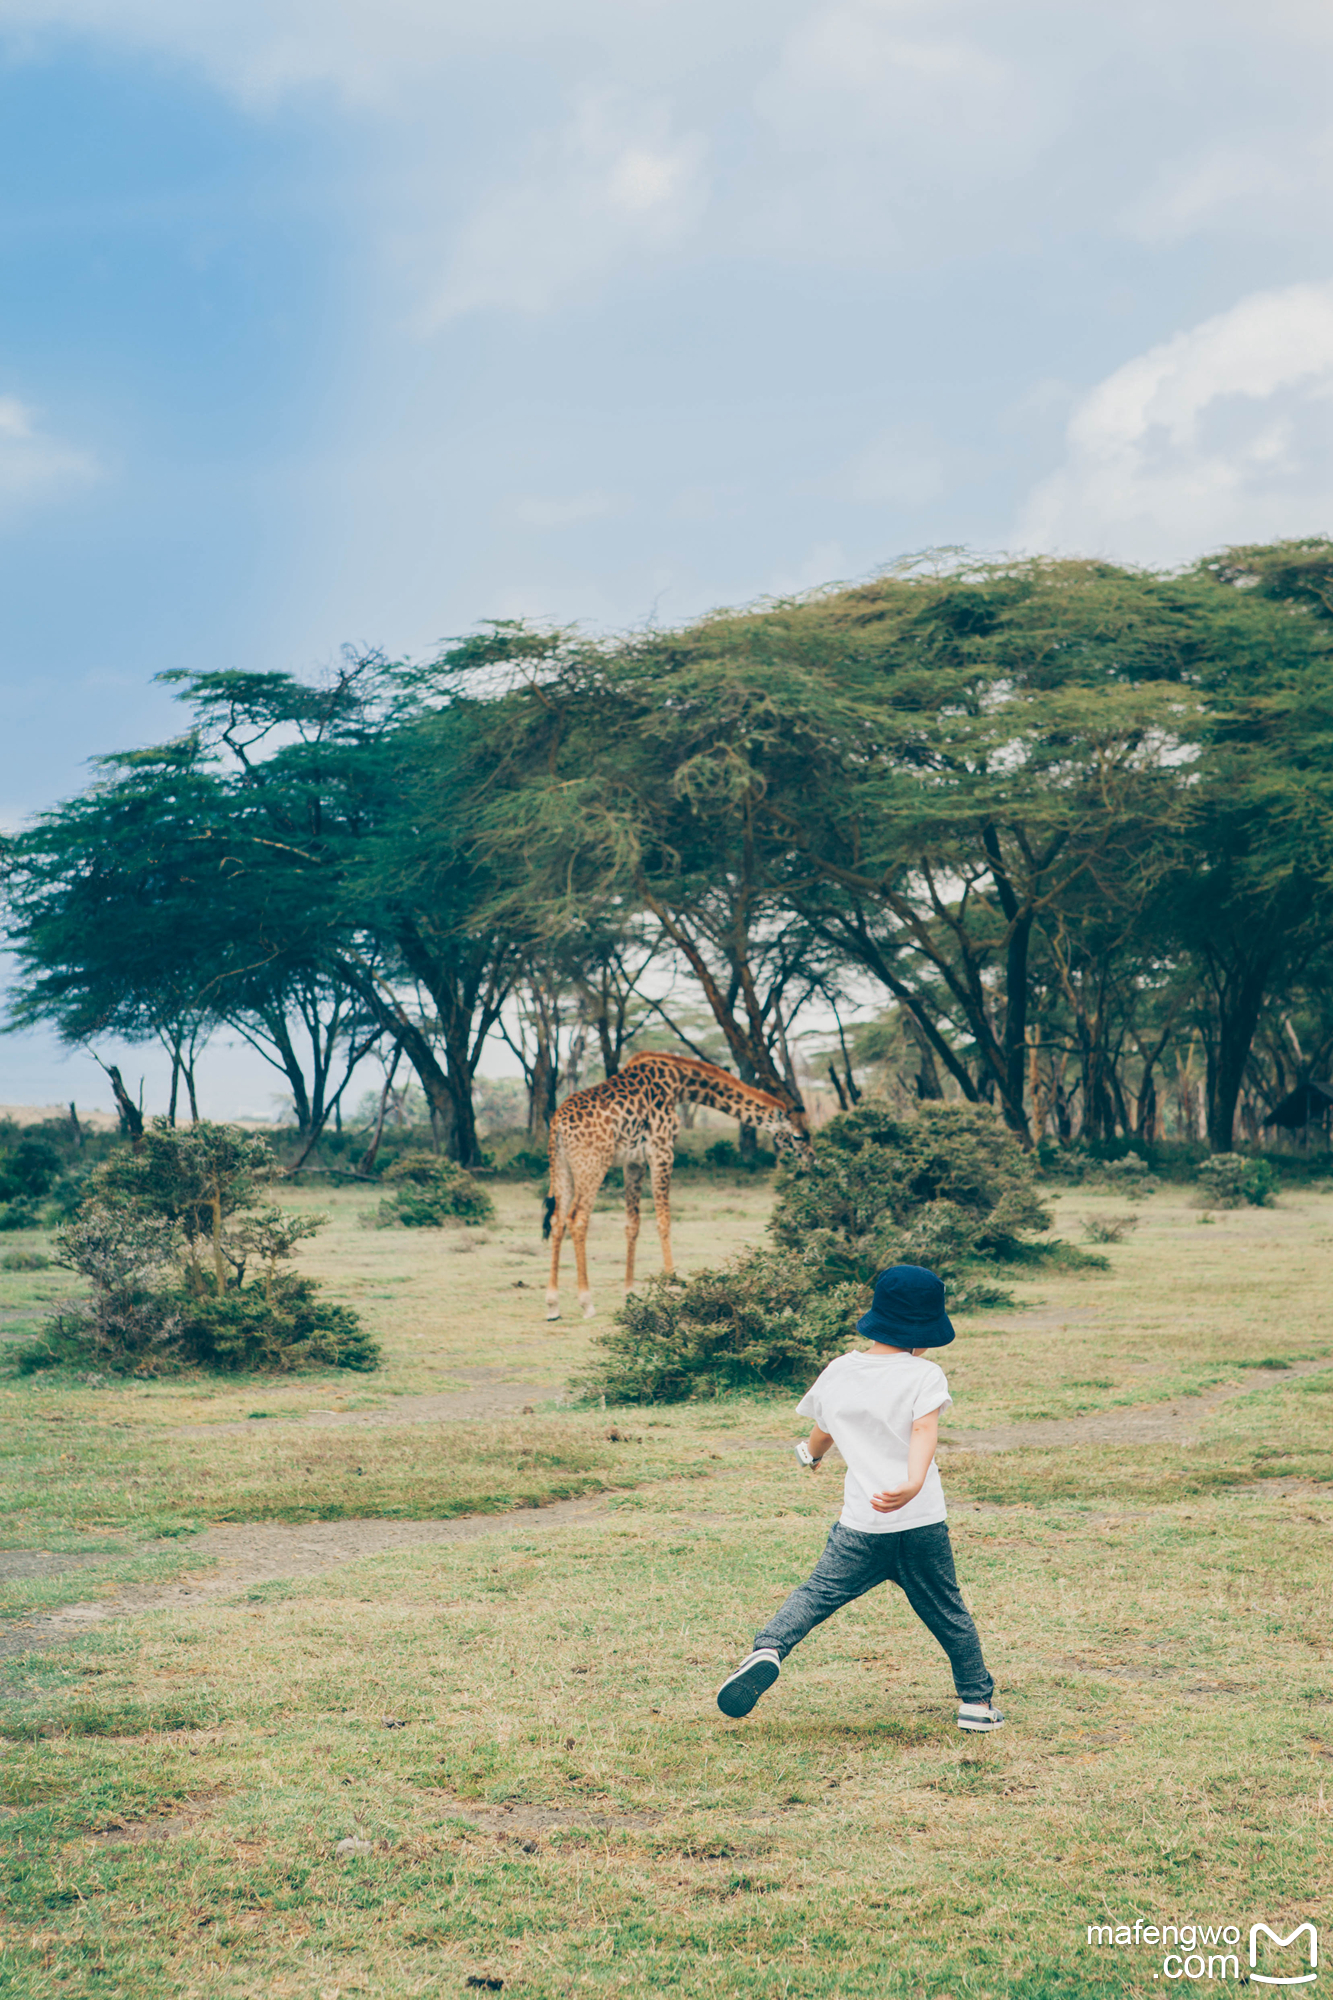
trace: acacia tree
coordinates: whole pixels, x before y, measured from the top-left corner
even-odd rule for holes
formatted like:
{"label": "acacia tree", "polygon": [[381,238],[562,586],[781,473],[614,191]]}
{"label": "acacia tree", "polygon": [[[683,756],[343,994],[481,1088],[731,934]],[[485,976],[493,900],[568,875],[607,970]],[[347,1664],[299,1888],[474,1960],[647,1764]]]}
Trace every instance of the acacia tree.
{"label": "acacia tree", "polygon": [[224,859],[216,837],[226,817],[221,788],[194,735],[155,749],[100,760],[100,776],[84,795],[53,810],[5,845],[10,941],[21,970],[10,1004],[8,1026],[52,1025],[67,1044],[94,1043],[107,1036],[160,1041],[173,1062],[169,1117],[174,1124],[182,1079],[196,1119],[194,1064],[198,1049],[219,1020],[215,985],[235,943],[218,917],[214,892]]}
{"label": "acacia tree", "polygon": [[[466,1167],[481,1162],[472,1090],[479,1063],[532,943],[530,931],[498,924],[487,909],[496,885],[491,859],[473,838],[476,817],[497,753],[487,705],[459,695],[448,656],[430,674],[415,677],[417,694],[439,700],[433,708],[422,701],[379,746],[379,805],[372,834],[360,844],[346,874],[347,908],[360,939],[374,942],[384,954],[384,971],[377,971],[362,951],[346,947],[337,956],[338,975],[403,1048],[425,1091],[439,1145]],[[410,982],[416,1004],[403,989]]]}
{"label": "acacia tree", "polygon": [[[173,675],[197,725],[182,743],[109,763],[109,778],[11,844],[9,862],[15,942],[27,972],[13,1021],[53,1020],[70,1040],[113,1031],[136,1037],[159,1032],[188,1063],[189,1035],[220,1021],[234,1026],[288,1081],[309,1152],[360,1059],[383,1038],[400,1045],[418,1072],[443,1144],[467,1163],[477,1159],[471,1080],[517,955],[509,939],[479,932],[469,919],[478,866],[463,855],[467,715],[432,714],[398,670],[374,656],[350,661],[324,685],[268,674]],[[455,776],[451,801],[437,796],[445,767]]]}
{"label": "acacia tree", "polygon": [[1026,564],[892,578],[814,608],[853,642],[821,756],[803,795],[772,802],[820,873],[821,889],[809,894],[808,911],[821,933],[884,985],[906,1010],[938,1063],[967,1098],[993,1095],[1012,1129],[1027,1140],[1031,1007],[1041,959],[1079,905],[1113,912],[1130,932],[1177,848],[1185,808],[1179,760],[1187,753],[1193,702],[1182,680],[1190,627],[1178,605],[1143,580],[1087,564]]}
{"label": "acacia tree", "polygon": [[[298,998],[311,1013],[315,1046],[336,1030],[363,1053],[380,1038],[399,1046],[416,1071],[429,1107],[438,1144],[467,1166],[479,1160],[472,1090],[477,1064],[518,967],[518,945],[473,920],[485,883],[484,868],[465,847],[473,793],[482,776],[475,704],[455,700],[448,666],[414,671],[374,654],[348,658],[328,682],[314,686],[284,675],[221,674],[177,676],[206,736],[233,764],[233,797],[251,835],[250,866],[272,904],[299,925],[306,982]],[[254,974],[265,977],[270,960],[259,954]]]}
{"label": "acacia tree", "polygon": [[[800,1105],[789,1039],[791,1022],[819,985],[824,951],[787,895],[792,845],[762,810],[766,778],[755,757],[756,744],[772,759],[801,758],[799,734],[767,667],[733,648],[723,622],[683,634],[645,637],[612,649],[563,643],[532,634],[526,657],[513,637],[515,681],[491,719],[505,747],[477,828],[499,880],[494,906],[498,922],[524,924],[568,949],[624,922],[623,911],[638,910],[640,930],[660,962],[674,955],[698,987],[742,1079]],[[602,966],[626,970],[623,952],[611,958],[599,946],[591,961]]]}
{"label": "acacia tree", "polygon": [[915,1049],[917,1093],[990,1097],[1025,1141],[1034,1107],[1066,1134],[1076,1094],[1088,1136],[1154,1129],[1159,1074],[1202,1051],[1211,1143],[1229,1146],[1257,1027],[1276,996],[1299,991],[1327,940],[1333,883],[1333,545],[1312,542],[1233,552],[1171,579],[1086,563],[1031,562],[898,572],[866,586],[604,644],[498,625],[415,671],[370,655],[314,687],[282,675],[178,676],[197,729],[179,744],[110,762],[91,791],[10,844],[12,900],[25,977],[14,1018],[55,1020],[64,1033],[161,1034],[189,1089],[190,1036],[230,1020],[282,1069],[312,1133],[368,1046],[409,1057],[443,1145],[465,1163],[478,1158],[472,1086],[484,1047],[521,989],[534,1119],[546,1117],[594,1035],[608,1075],[649,1013],[673,1024],[643,965],[683,967],[743,1078],[799,1103],[789,1028],[807,1002],[869,979],[890,996]]}
{"label": "acacia tree", "polygon": [[[175,1122],[179,1081],[183,1080],[197,1121],[194,1059],[203,1039],[220,1025],[230,1026],[285,1076],[309,1151],[357,1063],[382,1032],[321,969],[324,936],[330,923],[324,880],[311,855],[273,837],[269,820],[255,812],[251,792],[219,759],[216,741],[198,727],[174,744],[102,761],[105,776],[87,792],[41,819],[9,847],[10,932],[25,972],[10,1018],[15,1026],[45,1019],[68,1041],[92,1041],[107,1033],[162,1040],[173,1060],[169,1120]],[[307,1031],[304,1054],[293,1037],[294,1022]]]}
{"label": "acacia tree", "polygon": [[1195,867],[1175,885],[1175,922],[1198,971],[1198,997],[1193,1016],[1207,1048],[1208,1142],[1219,1151],[1231,1146],[1237,1106],[1259,1021],[1269,992],[1297,984],[1328,938],[1333,907],[1333,542],[1314,539],[1230,550],[1197,568],[1197,614],[1210,636],[1199,674],[1206,705],[1206,751],[1195,806]]}

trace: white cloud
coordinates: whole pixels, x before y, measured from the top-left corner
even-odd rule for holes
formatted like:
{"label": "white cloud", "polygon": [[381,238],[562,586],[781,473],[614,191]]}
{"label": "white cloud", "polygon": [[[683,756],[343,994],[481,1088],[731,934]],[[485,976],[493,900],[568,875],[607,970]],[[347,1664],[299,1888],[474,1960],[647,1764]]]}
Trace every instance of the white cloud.
{"label": "white cloud", "polygon": [[1239,145],[1232,143],[1205,150],[1188,159],[1165,163],[1148,187],[1123,208],[1118,222],[1125,235],[1152,246],[1175,244],[1202,233],[1243,228],[1262,232],[1265,237],[1305,233],[1312,222],[1322,225],[1333,188],[1333,127],[1304,138],[1265,134],[1261,142]]}
{"label": "white cloud", "polygon": [[1067,425],[1065,463],[1034,491],[1017,531],[1021,543],[1156,561],[1177,560],[1224,542],[1324,531],[1333,524],[1333,285],[1323,283],[1259,293],[1121,366],[1080,402]]}
{"label": "white cloud", "polygon": [[15,396],[0,396],[0,518],[11,517],[30,506],[57,499],[95,482],[101,471],[93,455],[52,438],[39,427],[34,410]]}
{"label": "white cloud", "polygon": [[986,47],[984,10],[936,4],[926,8],[904,6],[900,0],[832,0],[805,13],[782,43],[776,64],[756,90],[756,106],[787,144],[835,145],[843,154],[857,142],[911,159],[914,175],[942,168],[951,176],[969,176],[982,156],[991,172],[1017,153],[1027,155],[1045,136],[1038,113],[1042,85],[1035,72],[1000,48]]}
{"label": "white cloud", "polygon": [[566,0],[557,11],[544,0],[448,0],[0,0],[0,33],[21,46],[70,35],[151,50],[195,66],[225,93],[261,109],[295,92],[326,90],[352,105],[398,111],[404,102],[439,90],[440,82],[477,53],[502,52],[509,62],[580,60],[589,68],[611,63],[627,81],[695,67],[704,41],[716,52],[758,36],[793,10],[794,0],[602,0]]}
{"label": "white cloud", "polygon": [[705,141],[699,132],[674,133],[665,106],[642,107],[589,96],[564,126],[539,142],[523,175],[486,195],[453,242],[444,277],[424,316],[432,329],[472,311],[499,307],[536,314],[585,293],[609,270],[670,249],[696,226],[708,198],[704,170]]}
{"label": "white cloud", "polygon": [[[1113,224],[1147,242],[1170,241],[1236,216],[1290,215],[1293,186],[1318,169],[1325,199],[1326,91],[1318,82],[1332,31],[1326,0],[1273,0],[1259,28],[1251,0],[1191,0],[1072,10],[1060,0],[562,0],[295,0],[0,0],[0,39],[16,46],[89,39],[187,64],[251,109],[270,112],[295,93],[350,108],[379,165],[360,160],[349,199],[381,244],[406,250],[408,302],[391,307],[426,332],[478,309],[540,314],[624,271],[698,257],[802,259],[889,270],[886,259],[937,264],[981,248],[993,256]],[[1270,134],[1274,93],[1283,105],[1281,133]]]}

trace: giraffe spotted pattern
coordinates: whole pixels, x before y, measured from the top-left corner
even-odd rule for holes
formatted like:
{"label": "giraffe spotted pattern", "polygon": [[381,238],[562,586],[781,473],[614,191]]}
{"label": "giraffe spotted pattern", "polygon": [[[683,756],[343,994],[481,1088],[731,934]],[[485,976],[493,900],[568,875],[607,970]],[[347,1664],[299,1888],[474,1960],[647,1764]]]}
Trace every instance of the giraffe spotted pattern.
{"label": "giraffe spotted pattern", "polygon": [[665,1273],[674,1273],[670,1241],[670,1184],[681,1102],[688,1101],[714,1108],[774,1137],[776,1142],[809,1153],[810,1143],[805,1113],[799,1107],[744,1084],[719,1067],[698,1059],[654,1051],[634,1056],[617,1075],[567,1098],[556,1113],[550,1128],[550,1184],[543,1233],[552,1239],[552,1261],[546,1300],[547,1320],[559,1319],[559,1260],[566,1230],[574,1242],[579,1303],[586,1317],[593,1313],[585,1244],[595,1199],[609,1169],[624,1166],[627,1250],[625,1288],[633,1284],[643,1176],[648,1168]]}

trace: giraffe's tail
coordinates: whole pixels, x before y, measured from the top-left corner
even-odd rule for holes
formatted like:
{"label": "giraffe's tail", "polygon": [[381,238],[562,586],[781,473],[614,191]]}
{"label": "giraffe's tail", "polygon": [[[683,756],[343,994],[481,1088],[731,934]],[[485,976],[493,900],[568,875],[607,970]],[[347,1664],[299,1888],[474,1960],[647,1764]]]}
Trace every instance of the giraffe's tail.
{"label": "giraffe's tail", "polygon": [[550,1238],[552,1226],[552,1219],[557,1206],[557,1201],[554,1194],[549,1194],[546,1199],[544,1207],[542,1230],[543,1240]]}

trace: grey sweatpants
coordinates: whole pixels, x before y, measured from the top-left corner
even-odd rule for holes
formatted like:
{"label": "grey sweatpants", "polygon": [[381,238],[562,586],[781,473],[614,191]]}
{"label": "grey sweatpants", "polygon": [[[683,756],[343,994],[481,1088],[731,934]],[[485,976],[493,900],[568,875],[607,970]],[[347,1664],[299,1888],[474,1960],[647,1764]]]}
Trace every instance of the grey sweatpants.
{"label": "grey sweatpants", "polygon": [[787,1599],[754,1642],[755,1649],[769,1648],[784,1657],[817,1625],[848,1603],[888,1580],[902,1589],[911,1607],[948,1655],[958,1696],[965,1701],[988,1701],[995,1685],[985,1665],[975,1624],[958,1589],[947,1523],[940,1522],[905,1530],[866,1535],[835,1523],[814,1572]]}

